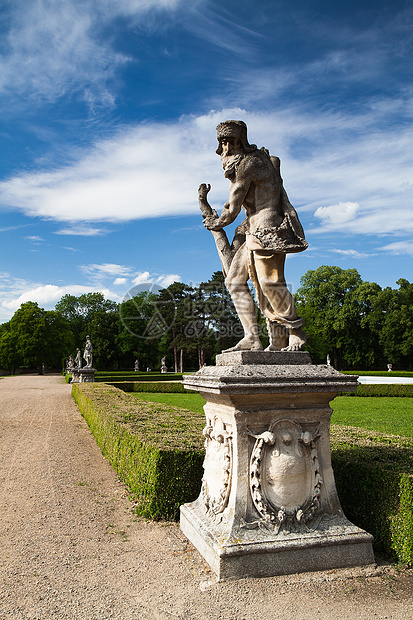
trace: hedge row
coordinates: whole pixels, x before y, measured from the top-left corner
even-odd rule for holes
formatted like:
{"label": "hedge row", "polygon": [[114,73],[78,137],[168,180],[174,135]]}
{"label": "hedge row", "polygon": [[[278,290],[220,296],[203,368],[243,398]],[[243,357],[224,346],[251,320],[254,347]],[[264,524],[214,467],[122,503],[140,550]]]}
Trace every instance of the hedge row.
{"label": "hedge row", "polygon": [[190,411],[161,404],[139,401],[115,387],[99,383],[84,383],[72,385],[72,394],[92,432],[102,452],[136,497],[137,514],[154,519],[177,519],[180,505],[195,499],[199,494],[202,474],[203,452],[202,430],[204,425],[203,417]]}
{"label": "hedge row", "polygon": [[349,520],[374,535],[374,547],[376,551],[405,564],[413,564],[413,440],[408,438],[392,436],[358,428],[331,426],[332,461],[338,493],[344,512]]}
{"label": "hedge row", "polygon": [[401,371],[397,370],[392,372],[384,371],[386,370],[380,371],[376,371],[372,370],[366,371],[362,370],[358,371],[352,371],[339,371],[345,374],[351,375],[366,376],[377,376],[386,377],[384,376],[393,377],[402,377],[413,378],[413,371]]}
{"label": "hedge row", "polygon": [[127,393],[134,392],[164,393],[191,393],[191,391],[184,389],[181,381],[159,382],[154,381],[136,382],[122,382],[114,381],[107,384],[120,389]]}
{"label": "hedge row", "polygon": [[366,397],[413,397],[413,384],[363,384],[358,386],[356,392],[345,392],[338,394],[341,396],[347,396],[351,397],[355,396]]}
{"label": "hedge row", "polygon": [[182,374],[168,373],[124,373],[118,372],[109,373],[102,371],[98,371],[95,375],[95,382],[111,382],[118,381],[122,382],[138,380],[139,382],[144,381],[161,381],[182,380]]}
{"label": "hedge row", "polygon": [[[125,374],[118,372],[108,373],[101,371],[95,372],[95,382],[112,384],[116,382],[120,382],[124,383],[129,382],[145,382],[182,381],[182,374],[168,373],[170,374],[142,373],[129,373]],[[68,384],[73,376],[69,373],[65,373],[65,379]]]}
{"label": "hedge row", "polygon": [[[176,519],[180,504],[196,499],[201,485],[203,455],[202,434],[204,416],[182,409],[146,401],[138,401],[131,395],[111,385],[86,383],[72,385],[72,393],[103,453],[137,498],[137,513],[155,519]],[[373,534],[375,550],[402,563],[413,564],[413,440],[355,428],[331,426],[332,460],[338,492],[344,512],[352,522]]]}

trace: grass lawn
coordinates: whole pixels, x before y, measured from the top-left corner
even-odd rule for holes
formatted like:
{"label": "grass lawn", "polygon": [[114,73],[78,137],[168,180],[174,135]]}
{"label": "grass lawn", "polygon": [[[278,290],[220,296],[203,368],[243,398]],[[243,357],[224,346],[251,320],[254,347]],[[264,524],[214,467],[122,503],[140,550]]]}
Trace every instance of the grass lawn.
{"label": "grass lawn", "polygon": [[134,391],[133,395],[138,398],[149,401],[163,403],[165,404],[184,408],[194,412],[204,414],[203,407],[206,401],[197,393],[190,394],[168,393],[153,393],[143,392],[135,393]]}
{"label": "grass lawn", "polygon": [[362,397],[364,398],[340,396],[332,401],[331,406],[334,412],[332,416],[332,423],[337,425],[358,427],[394,435],[399,435],[407,437],[413,437],[413,398],[389,397]]}
{"label": "grass lawn", "polygon": [[[336,398],[331,404],[334,412],[332,416],[332,424],[336,425],[357,427],[389,434],[413,437],[413,399],[409,398],[389,397],[341,397]],[[185,408],[202,414],[205,400],[198,394],[143,393],[134,393],[135,397],[154,402],[159,402],[174,406]]]}

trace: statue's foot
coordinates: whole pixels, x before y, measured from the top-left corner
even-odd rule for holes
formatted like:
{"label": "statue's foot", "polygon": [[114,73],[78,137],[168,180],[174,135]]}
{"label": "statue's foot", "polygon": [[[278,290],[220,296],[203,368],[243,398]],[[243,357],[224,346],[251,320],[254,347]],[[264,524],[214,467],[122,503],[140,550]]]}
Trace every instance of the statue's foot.
{"label": "statue's foot", "polygon": [[269,345],[265,349],[266,352],[277,351],[282,351],[283,349],[289,345],[289,340],[288,336],[282,336],[272,339],[272,340]]}
{"label": "statue's foot", "polygon": [[306,341],[306,337],[305,332],[300,328],[296,328],[298,329],[293,329],[289,330],[289,341],[288,346],[280,350],[284,351],[299,351],[304,345]]}
{"label": "statue's foot", "polygon": [[263,349],[262,345],[259,339],[251,337],[245,337],[238,342],[235,346],[223,351],[223,353],[235,351],[262,351]]}

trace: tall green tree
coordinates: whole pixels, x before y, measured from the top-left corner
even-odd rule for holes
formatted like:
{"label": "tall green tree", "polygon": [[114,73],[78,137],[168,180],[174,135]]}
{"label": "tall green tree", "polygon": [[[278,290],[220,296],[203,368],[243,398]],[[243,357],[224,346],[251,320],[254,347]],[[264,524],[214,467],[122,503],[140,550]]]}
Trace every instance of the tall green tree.
{"label": "tall green tree", "polygon": [[305,320],[308,341],[307,346],[313,358],[318,363],[325,362],[326,356],[330,355],[336,368],[340,367],[341,363],[340,350],[343,346],[346,339],[350,337],[349,332],[352,328],[348,312],[343,310],[347,295],[355,290],[362,282],[361,275],[354,269],[344,270],[335,266],[327,266],[323,265],[315,270],[309,270],[301,279],[301,285],[297,291],[296,298],[298,312]]}
{"label": "tall green tree", "polygon": [[147,367],[160,368],[160,360],[159,343],[167,327],[163,317],[159,310],[159,299],[157,294],[150,291],[141,291],[130,299],[120,304],[117,322],[119,331],[117,340],[122,356],[122,366],[133,369],[135,359],[139,360],[141,370]]}
{"label": "tall green tree", "polygon": [[413,284],[404,278],[397,281],[398,289],[385,288],[382,292],[380,300],[384,315],[383,324],[381,332],[380,339],[382,345],[388,362],[393,363],[401,367],[413,368]]}
{"label": "tall green tree", "polygon": [[[92,292],[76,296],[68,294],[64,295],[56,305],[55,310],[65,318],[70,324],[74,337],[77,346],[82,346],[87,334],[91,335],[93,343],[92,324],[95,316],[102,316],[102,313],[113,312],[117,311],[117,303],[107,299],[101,292]],[[114,324],[114,329],[116,328],[116,324]]]}
{"label": "tall green tree", "polygon": [[19,366],[37,367],[41,368],[43,364],[48,367],[61,368],[63,359],[68,356],[74,345],[73,338],[69,323],[57,311],[47,311],[39,307],[37,303],[29,301],[25,303],[17,310],[8,324],[8,328],[2,333],[0,341],[0,361],[2,366],[11,370]]}

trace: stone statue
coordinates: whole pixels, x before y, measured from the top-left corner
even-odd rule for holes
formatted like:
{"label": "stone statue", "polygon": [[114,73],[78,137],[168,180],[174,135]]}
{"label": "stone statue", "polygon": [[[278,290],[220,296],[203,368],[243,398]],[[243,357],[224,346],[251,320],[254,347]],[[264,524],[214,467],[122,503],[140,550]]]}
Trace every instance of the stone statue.
{"label": "stone statue", "polygon": [[86,337],[86,342],[84,351],[83,356],[86,362],[86,368],[91,368],[92,366],[92,353],[93,349],[89,334]]}
{"label": "stone statue", "polygon": [[161,360],[161,373],[167,373],[166,358],[167,357],[163,357]]}
{"label": "stone statue", "polygon": [[81,352],[79,348],[77,348],[77,352],[76,357],[74,363],[74,368],[81,368],[82,366],[82,356]]}
{"label": "stone statue", "polygon": [[[220,123],[217,128],[218,148],[216,152],[221,156],[225,176],[230,182],[229,200],[225,204],[220,216],[212,209],[207,200],[207,195],[211,188],[208,184],[201,184],[197,193],[205,227],[212,232],[221,261],[226,285],[230,293],[244,330],[244,338],[228,351],[241,350],[263,350],[259,337],[255,308],[247,283],[250,278],[256,290],[259,308],[266,318],[270,342],[267,351],[299,351],[305,343],[306,337],[302,327],[304,321],[297,315],[294,300],[286,285],[284,274],[285,254],[300,252],[308,247],[300,221],[285,192],[280,172],[280,159],[271,155],[264,147],[260,149],[248,143],[246,123],[232,120]],[[243,207],[247,217],[236,230],[231,246],[223,228],[235,221]]]}
{"label": "stone statue", "polygon": [[134,368],[135,372],[138,372],[139,370],[139,361],[140,360],[136,359],[134,364]]}
{"label": "stone statue", "polygon": [[74,366],[74,360],[73,355],[69,355],[69,357],[66,364],[66,368],[68,369],[72,369]]}

